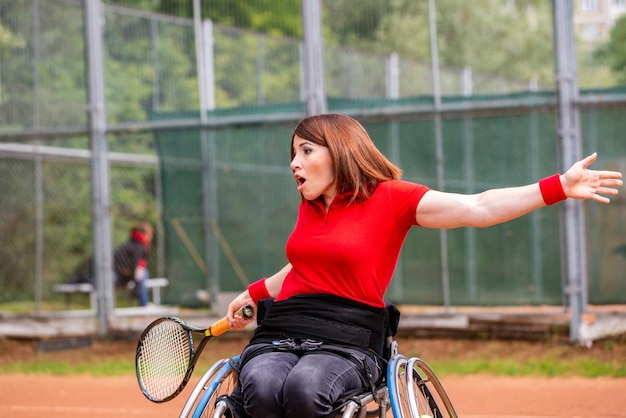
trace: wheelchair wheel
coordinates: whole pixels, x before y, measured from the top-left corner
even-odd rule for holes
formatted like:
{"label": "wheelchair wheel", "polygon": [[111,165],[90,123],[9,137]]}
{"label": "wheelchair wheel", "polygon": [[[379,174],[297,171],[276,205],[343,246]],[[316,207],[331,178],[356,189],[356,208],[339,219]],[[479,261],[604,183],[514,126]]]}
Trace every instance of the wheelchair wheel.
{"label": "wheelchair wheel", "polygon": [[[220,406],[216,407],[216,399],[225,394],[230,394],[237,381],[237,376],[229,363],[230,359],[222,359],[215,363],[202,377],[194,389],[183,409],[180,416],[182,418],[204,418],[221,417],[226,408]],[[238,357],[231,359],[236,362]]]}
{"label": "wheelchair wheel", "polygon": [[408,360],[406,365],[407,375],[411,379],[407,384],[408,395],[412,416],[420,418],[425,416],[429,416],[435,418],[457,418],[456,412],[443,386],[432,370],[423,360],[414,357]]}
{"label": "wheelchair wheel", "polygon": [[204,393],[200,399],[192,416],[194,418],[218,418],[223,416],[223,412],[226,410],[225,405],[216,406],[216,401],[220,396],[230,394],[237,382],[237,375],[228,362],[218,371],[208,384]]}
{"label": "wheelchair wheel", "polygon": [[228,363],[228,359],[221,359],[214,363],[204,374],[197,383],[188,398],[180,414],[180,418],[188,418],[192,416],[192,412],[205,391],[207,382],[211,380],[215,375],[224,365]]}
{"label": "wheelchair wheel", "polygon": [[394,418],[458,418],[442,385],[435,375],[425,362],[417,358],[406,359],[403,355],[396,355],[391,360],[388,367],[388,382],[390,401]]}

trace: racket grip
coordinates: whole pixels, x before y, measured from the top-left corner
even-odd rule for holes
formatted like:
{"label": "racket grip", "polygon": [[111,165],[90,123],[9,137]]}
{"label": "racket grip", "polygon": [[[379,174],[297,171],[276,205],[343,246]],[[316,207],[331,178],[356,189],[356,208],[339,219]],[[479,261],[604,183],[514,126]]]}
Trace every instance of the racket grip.
{"label": "racket grip", "polygon": [[211,325],[209,329],[211,337],[212,336],[218,336],[230,330],[230,326],[228,322],[227,318],[223,318]]}

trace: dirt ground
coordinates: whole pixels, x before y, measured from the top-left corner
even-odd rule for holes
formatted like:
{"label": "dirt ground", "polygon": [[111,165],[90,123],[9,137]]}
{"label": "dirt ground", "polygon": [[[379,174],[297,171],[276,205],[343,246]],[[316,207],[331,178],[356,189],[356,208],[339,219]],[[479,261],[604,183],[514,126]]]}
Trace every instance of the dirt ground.
{"label": "dirt ground", "polygon": [[[461,417],[473,418],[590,417],[626,417],[626,378],[544,377],[509,377],[481,374],[469,376],[445,375],[441,379]],[[195,376],[180,396],[167,403],[155,404],[145,399],[138,388],[134,375],[112,376],[94,376],[87,374],[64,376],[35,373],[24,374],[8,372],[0,375],[0,417],[31,418],[37,417],[68,418],[89,416],[99,418],[146,416],[157,417],[177,417],[199,374]],[[467,359],[507,357],[523,361],[530,358],[543,358],[547,355],[581,361],[591,358],[603,359],[621,367],[626,363],[626,346],[624,342],[596,344],[590,349],[561,343],[432,339],[399,340],[402,353],[410,355],[418,355],[426,360]],[[134,359],[135,342],[94,342],[89,348],[42,352],[35,341],[0,340],[0,366],[15,364],[84,364],[104,362],[108,359]],[[212,343],[204,354],[198,369],[203,370],[217,358],[234,355],[240,351],[245,341],[233,339]]]}

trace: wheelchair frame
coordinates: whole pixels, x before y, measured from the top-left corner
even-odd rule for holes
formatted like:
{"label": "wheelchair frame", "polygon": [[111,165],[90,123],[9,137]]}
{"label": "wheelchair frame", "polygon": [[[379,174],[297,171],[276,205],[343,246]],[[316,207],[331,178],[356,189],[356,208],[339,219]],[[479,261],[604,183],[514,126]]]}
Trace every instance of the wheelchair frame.
{"label": "wheelchair frame", "polygon": [[[394,418],[458,418],[454,408],[443,386],[430,367],[422,360],[416,357],[408,359],[397,352],[397,343],[394,339],[391,343],[391,356],[388,364],[386,377],[376,391],[376,397],[370,390],[364,389],[362,393],[346,400],[336,407],[338,417],[344,418],[387,417],[390,411]],[[180,418],[222,418],[228,409],[226,403],[217,399],[222,395],[229,394],[237,382],[237,374],[230,363],[239,360],[237,356],[230,359],[222,359],[213,364],[201,378],[195,386],[180,414]]]}

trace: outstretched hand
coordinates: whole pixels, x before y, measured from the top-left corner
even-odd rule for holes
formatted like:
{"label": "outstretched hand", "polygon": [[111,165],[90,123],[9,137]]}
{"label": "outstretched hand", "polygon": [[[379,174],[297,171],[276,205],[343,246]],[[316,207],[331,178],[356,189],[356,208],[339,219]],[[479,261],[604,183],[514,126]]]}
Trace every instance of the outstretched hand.
{"label": "outstretched hand", "polygon": [[622,173],[615,171],[598,171],[587,168],[597,160],[597,153],[594,153],[583,159],[577,162],[560,177],[564,191],[568,198],[572,198],[588,200],[592,199],[602,203],[609,203],[610,199],[601,195],[611,195],[616,196],[619,192],[614,188],[623,186]]}

